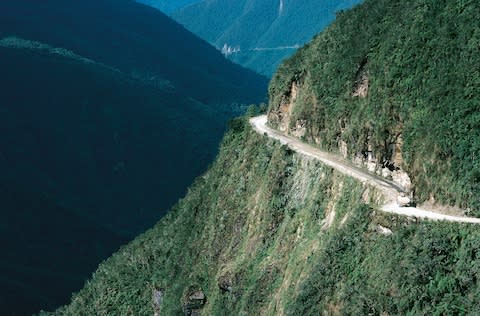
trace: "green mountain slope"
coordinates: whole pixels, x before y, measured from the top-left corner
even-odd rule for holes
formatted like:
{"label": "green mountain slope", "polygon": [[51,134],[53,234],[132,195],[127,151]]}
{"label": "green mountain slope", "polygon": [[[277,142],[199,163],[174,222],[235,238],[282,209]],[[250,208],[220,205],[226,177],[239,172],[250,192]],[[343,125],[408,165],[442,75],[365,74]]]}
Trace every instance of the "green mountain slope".
{"label": "green mountain slope", "polygon": [[[215,156],[228,119],[243,112],[247,103],[264,101],[267,84],[266,79],[227,60],[215,49],[157,10],[128,0],[36,1],[20,0],[0,3],[0,172],[2,182],[14,183],[27,193],[0,209],[6,228],[19,226],[16,212],[44,196],[48,196],[41,230],[28,228],[35,225],[37,217],[25,216],[23,239],[10,236],[8,252],[4,256],[1,288],[4,295],[0,302],[1,315],[21,315],[65,304],[73,291],[77,290],[99,262],[125,242],[151,226],[182,196],[193,179],[204,171]],[[102,250],[85,259],[85,249],[94,248],[89,238],[95,238]],[[65,212],[61,226],[53,219],[56,215],[50,204]],[[71,232],[62,244],[54,241],[66,232]],[[44,240],[42,232],[55,237]],[[17,219],[15,223],[7,223],[11,217]],[[45,276],[50,276],[50,282],[45,282]],[[70,243],[78,243],[77,250]],[[39,270],[31,269],[38,264]]]}
{"label": "green mountain slope", "polygon": [[323,0],[280,0],[238,0],[234,1],[218,0],[206,0],[184,8],[172,14],[174,18],[200,37],[205,39],[220,49],[226,45],[233,48],[240,48],[239,52],[234,53],[229,56],[233,61],[270,77],[281,61],[292,54],[296,49],[298,45],[303,45],[335,19],[335,12],[352,6],[360,2],[359,0],[343,0],[339,1]]}
{"label": "green mountain slope", "polygon": [[126,236],[137,234],[156,221],[163,212],[162,208],[174,203],[194,177],[201,172],[213,157],[217,147],[217,142],[223,132],[223,122],[216,120],[222,115],[212,110],[208,112],[205,106],[174,92],[163,91],[108,67],[94,63],[88,63],[61,56],[24,49],[0,48],[0,64],[3,70],[0,115],[2,130],[0,137],[2,173],[34,191],[40,188],[56,196],[66,207],[78,210],[82,216],[93,218],[101,225]]}
{"label": "green mountain slope", "polygon": [[119,69],[125,73],[149,81],[162,80],[171,84],[176,90],[207,104],[249,103],[264,99],[266,79],[227,60],[210,45],[187,31],[180,25],[157,10],[130,0],[100,0],[72,1],[50,0],[44,3],[25,0],[2,3],[0,14],[0,38],[14,36],[40,42],[70,50],[82,56]]}
{"label": "green mountain slope", "polygon": [[[378,209],[383,202],[374,188],[339,173],[309,158],[295,153],[284,146],[252,131],[244,117],[231,122],[217,159],[207,173],[196,180],[185,197],[158,224],[103,263],[82,290],[73,297],[71,304],[56,311],[57,315],[95,314],[100,315],[123,314],[216,315],[479,315],[480,235],[476,225],[419,220],[382,213]],[[365,4],[341,15],[337,22],[280,67],[270,86],[270,117],[272,125],[320,146],[344,152],[347,157],[356,158],[355,143],[361,155],[359,163],[379,169],[385,166],[391,173],[408,171],[412,178],[416,196],[420,200],[422,192],[436,194],[437,182],[447,179],[453,183],[475,185],[468,173],[459,172],[452,157],[436,157],[442,141],[448,140],[449,134],[426,135],[427,131],[411,130],[414,119],[423,118],[429,133],[439,133],[435,126],[449,123],[461,127],[458,139],[470,142],[470,147],[461,148],[466,155],[480,139],[472,114],[477,112],[476,59],[478,6],[475,2],[455,1],[431,1],[367,0]],[[382,124],[405,122],[395,130],[405,134],[404,141],[393,145],[379,141],[391,132]],[[441,87],[444,81],[448,83],[450,102],[434,108],[427,101],[439,101],[436,90],[428,81]],[[426,166],[438,166],[436,171],[409,169],[411,158],[405,153],[419,155]],[[419,35],[424,46],[410,45],[413,56],[408,55],[407,43]],[[418,106],[404,110],[411,95],[418,99]],[[399,154],[392,160],[379,144]],[[382,81],[393,70],[399,81]],[[465,193],[465,202],[475,206],[476,199]],[[444,41],[443,26],[447,27],[450,41]],[[389,160],[374,163],[382,152]],[[438,53],[437,59],[425,58],[422,54]],[[409,142],[416,142],[415,151],[407,151]],[[404,68],[409,69],[409,80],[403,81]],[[447,192],[464,194],[453,185]],[[349,134],[341,147],[338,138]],[[462,50],[448,49],[448,42]],[[419,115],[423,110],[431,122]],[[476,169],[474,163],[469,165],[471,173]],[[430,148],[429,160],[423,159]],[[476,160],[467,155],[467,163]]]}
{"label": "green mountain slope", "polygon": [[[480,271],[479,233],[476,226],[422,221],[382,214],[377,211],[373,190],[320,164],[304,158],[252,131],[246,122],[237,121],[225,139],[220,154],[211,169],[196,181],[185,198],[158,224],[102,264],[83,290],[74,296],[71,304],[57,311],[57,315],[93,314],[98,315],[126,314],[147,315],[159,310],[165,315],[192,315],[191,310],[199,311],[201,315],[349,315],[386,314],[390,315],[452,313],[467,311],[473,315],[479,312],[477,303],[480,293],[476,279]],[[381,232],[387,228],[393,232],[389,236]],[[330,226],[326,222],[333,212],[333,220]],[[194,300],[203,294],[207,300]]]}
{"label": "green mountain slope", "polygon": [[480,23],[476,17],[480,7],[479,3],[458,1],[406,1],[367,1],[364,5],[340,16],[332,26],[280,67],[270,85],[270,122],[277,127],[327,149],[342,152],[345,156],[376,169],[380,173],[386,169],[406,171],[412,180],[411,188],[418,202],[435,201],[470,209],[473,214],[480,215],[480,166],[478,158],[480,151],[480,104],[477,94],[480,84],[479,63]]}

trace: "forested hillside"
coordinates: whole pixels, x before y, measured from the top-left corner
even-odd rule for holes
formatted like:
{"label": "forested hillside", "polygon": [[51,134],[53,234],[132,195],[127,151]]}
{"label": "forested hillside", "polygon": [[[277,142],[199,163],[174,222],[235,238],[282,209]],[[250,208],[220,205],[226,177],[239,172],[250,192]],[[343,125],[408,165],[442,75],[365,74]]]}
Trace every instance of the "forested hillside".
{"label": "forested hillside", "polygon": [[220,154],[211,169],[194,183],[189,192],[158,224],[103,263],[83,289],[73,297],[71,304],[57,311],[54,315],[75,315],[82,314],[109,315],[116,314],[149,315],[155,311],[167,315],[345,315],[467,314],[474,315],[480,312],[477,302],[480,297],[477,279],[480,272],[480,249],[478,228],[474,225],[421,221],[380,213],[377,209],[377,195],[374,189],[307,158],[298,155],[283,146],[253,132],[245,120],[236,120],[224,140]]}
{"label": "forested hillside", "polygon": [[[96,314],[239,315],[479,315],[480,237],[477,225],[422,220],[383,213],[378,209],[383,199],[367,182],[357,181],[253,131],[245,117],[232,121],[216,161],[207,172],[196,180],[185,197],[154,227],[104,262],[83,289],[72,298],[72,303],[56,311],[55,315]],[[270,86],[270,123],[279,129],[317,145],[343,154],[378,171],[384,167],[392,172],[403,171],[412,177],[415,196],[418,201],[430,196],[446,204],[471,205],[473,214],[478,201],[477,156],[480,137],[477,117],[479,100],[478,69],[478,3],[473,1],[387,0],[367,0],[363,5],[340,15],[335,23],[280,68]]]}
{"label": "forested hillside", "polygon": [[[61,222],[46,206],[22,213],[22,203],[36,203],[28,193],[2,206],[1,213],[8,220],[1,230],[10,241],[8,255],[3,257],[3,264],[17,269],[3,269],[1,274],[9,280],[32,279],[27,283],[5,282],[1,288],[7,292],[22,292],[27,301],[15,302],[34,312],[45,306],[57,306],[66,300],[74,289],[80,287],[95,266],[123,243],[157,221],[185,190],[194,177],[202,172],[212,159],[223,131],[223,124],[218,120],[218,113],[205,111],[204,105],[188,99],[178,93],[162,91],[105,66],[55,55],[26,50],[0,48],[1,86],[0,143],[2,147],[0,155],[1,179],[17,184],[34,195],[45,195],[59,207],[70,211],[61,214]],[[10,301],[2,301],[2,310],[18,310]],[[53,286],[47,286],[35,280],[47,277]],[[83,221],[92,227],[88,229],[75,229]],[[39,216],[43,223],[39,229],[28,229],[29,226],[39,224]],[[44,238],[45,234],[51,235],[64,244]],[[13,219],[20,215],[23,219],[23,224]],[[41,250],[51,248],[53,256]],[[87,255],[79,249],[90,249],[91,253]],[[92,228],[97,229],[98,233],[88,233]],[[42,288],[43,298],[36,294]],[[103,249],[96,255],[96,248]],[[36,243],[40,249],[32,248]],[[69,264],[71,258],[76,264]]]}
{"label": "forested hillside", "polygon": [[238,49],[240,51],[229,54],[230,59],[240,64],[270,77],[282,60],[294,53],[297,48],[307,42],[334,20],[336,11],[348,8],[362,1],[359,0],[342,0],[338,1],[322,0],[236,0],[232,1],[224,0],[206,0],[184,8],[172,14],[174,18],[200,37],[205,39],[219,49],[225,48]]}
{"label": "forested hillside", "polygon": [[[215,156],[228,119],[243,112],[249,102],[263,102],[267,80],[227,60],[209,44],[199,39],[157,10],[131,1],[96,0],[35,2],[20,0],[0,4],[0,183],[17,198],[1,201],[0,214],[7,221],[0,226],[0,232],[9,248],[3,258],[1,311],[7,315],[23,315],[65,304],[71,292],[77,290],[97,265],[122,244],[156,223],[185,192],[188,185],[207,168]],[[14,298],[9,293],[23,293]],[[41,228],[29,229],[39,223]],[[91,255],[86,255],[86,249],[91,249]]]}
{"label": "forested hillside", "polygon": [[46,43],[54,47],[66,48],[80,55],[117,68],[125,73],[147,81],[169,83],[177,90],[204,103],[211,104],[245,103],[256,102],[264,97],[266,80],[250,71],[231,63],[206,42],[196,37],[159,11],[130,0],[101,0],[71,1],[51,0],[46,3],[26,0],[18,0],[3,4],[0,13],[0,37],[14,36]]}
{"label": "forested hillside", "polygon": [[151,6],[160,10],[168,14],[172,13],[184,7],[201,1],[202,0],[146,0],[136,0],[139,2]]}

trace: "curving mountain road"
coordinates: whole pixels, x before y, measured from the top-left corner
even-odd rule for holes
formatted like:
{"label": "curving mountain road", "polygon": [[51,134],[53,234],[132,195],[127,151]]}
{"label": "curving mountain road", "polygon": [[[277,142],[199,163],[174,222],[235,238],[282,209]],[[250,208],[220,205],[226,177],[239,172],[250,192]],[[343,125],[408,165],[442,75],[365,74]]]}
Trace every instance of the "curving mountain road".
{"label": "curving mountain road", "polygon": [[425,218],[433,220],[442,220],[454,222],[471,223],[480,224],[480,218],[447,215],[425,210],[415,207],[403,207],[398,205],[397,198],[400,194],[404,192],[403,188],[393,182],[370,173],[349,163],[339,156],[331,153],[325,152],[308,144],[302,142],[298,139],[284,134],[267,126],[267,115],[261,115],[250,119],[250,122],[256,132],[261,134],[265,134],[269,137],[279,141],[293,150],[303,155],[316,159],[333,168],[347,175],[369,184],[377,188],[383,192],[386,198],[387,204],[383,205],[381,210],[385,212],[420,218]]}

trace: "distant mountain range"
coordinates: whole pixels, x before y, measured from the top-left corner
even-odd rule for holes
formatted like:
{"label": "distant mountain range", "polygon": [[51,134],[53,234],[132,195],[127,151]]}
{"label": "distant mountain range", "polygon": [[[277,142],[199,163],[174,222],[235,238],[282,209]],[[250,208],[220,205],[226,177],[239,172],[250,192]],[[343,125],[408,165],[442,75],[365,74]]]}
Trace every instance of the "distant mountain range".
{"label": "distant mountain range", "polygon": [[171,16],[197,35],[223,51],[234,61],[267,76],[271,76],[281,61],[292,54],[298,47],[311,40],[313,36],[325,28],[328,24],[334,20],[336,12],[350,7],[361,2],[360,0],[231,0],[204,0],[176,11]]}
{"label": "distant mountain range", "polygon": [[146,4],[156,8],[166,13],[171,13],[184,7],[191,4],[198,2],[202,0],[137,0],[138,2]]}
{"label": "distant mountain range", "polygon": [[[0,225],[0,235],[7,246],[2,262],[0,297],[0,310],[7,315],[28,314],[65,303],[71,292],[79,288],[98,263],[124,242],[153,225],[184,192],[188,184],[203,171],[214,157],[227,120],[243,111],[247,103],[264,101],[267,83],[266,79],[227,60],[206,42],[197,38],[159,11],[129,0],[88,0],[35,2],[19,0],[0,5],[0,155],[0,214],[8,222]],[[23,293],[15,301],[10,293]]]}

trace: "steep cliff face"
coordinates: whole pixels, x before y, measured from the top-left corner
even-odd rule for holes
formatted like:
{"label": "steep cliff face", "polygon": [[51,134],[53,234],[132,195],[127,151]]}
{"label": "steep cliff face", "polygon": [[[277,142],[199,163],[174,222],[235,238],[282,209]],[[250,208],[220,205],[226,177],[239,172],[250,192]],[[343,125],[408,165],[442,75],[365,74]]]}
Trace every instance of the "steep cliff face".
{"label": "steep cliff face", "polygon": [[236,120],[226,137],[217,160],[205,175],[197,179],[185,198],[158,224],[102,264],[82,291],[73,296],[72,304],[57,311],[57,315],[212,315],[315,315],[418,314],[447,313],[463,310],[479,313],[477,302],[480,298],[476,279],[480,274],[480,257],[479,232],[474,226],[429,222],[383,214],[375,210],[380,197],[374,189],[341,174],[317,162],[296,154],[277,143],[252,131],[245,120]]}
{"label": "steep cliff face", "polygon": [[480,9],[479,3],[459,1],[395,1],[373,0],[339,15],[335,23],[280,67],[270,85],[270,103],[269,120],[271,125],[326,149],[339,152],[356,163],[380,174],[394,179],[407,189],[413,190],[417,201],[441,202],[462,207],[475,214],[480,211],[479,184],[480,166],[477,159],[480,151],[480,127],[478,121],[479,106],[478,95],[480,83],[478,46],[480,42],[479,24],[475,17]]}
{"label": "steep cliff face", "polygon": [[[348,118],[341,118],[333,128],[339,128],[335,137],[336,144],[322,138],[322,132],[331,128],[326,125],[322,127],[322,122],[316,121],[314,117],[317,111],[323,111],[319,108],[316,93],[307,87],[305,82],[293,81],[289,90],[275,98],[276,102],[272,102],[268,116],[270,124],[285,133],[315,144],[319,146],[324,146],[326,142],[332,144],[330,150],[337,151],[346,159],[351,159],[354,164],[384,177],[392,180],[403,188],[406,192],[411,192],[412,188],[411,178],[405,170],[405,164],[402,153],[402,147],[403,143],[401,126],[400,122],[395,126],[394,135],[385,140],[385,144],[379,148],[372,140],[372,130],[367,127],[361,143],[357,144],[355,139],[349,138],[348,129],[352,129],[357,122],[349,122]],[[366,98],[368,94],[369,80],[367,74],[361,74],[352,91],[352,98]]]}
{"label": "steep cliff face", "polygon": [[[158,224],[103,263],[83,289],[73,297],[71,304],[58,310],[57,315],[304,315],[405,315],[480,314],[480,232],[477,226],[420,220],[378,212],[381,197],[375,189],[296,153],[263,135],[255,134],[244,117],[232,121],[217,158],[207,173],[197,179],[186,196]],[[450,203],[476,206],[480,171],[477,158],[480,146],[478,107],[478,47],[480,36],[476,14],[479,4],[465,1],[423,1],[372,0],[350,12],[341,14],[335,24],[280,67],[270,86],[270,124],[285,132],[337,152],[388,177],[405,170],[412,178],[412,186],[418,200],[437,199]]]}

